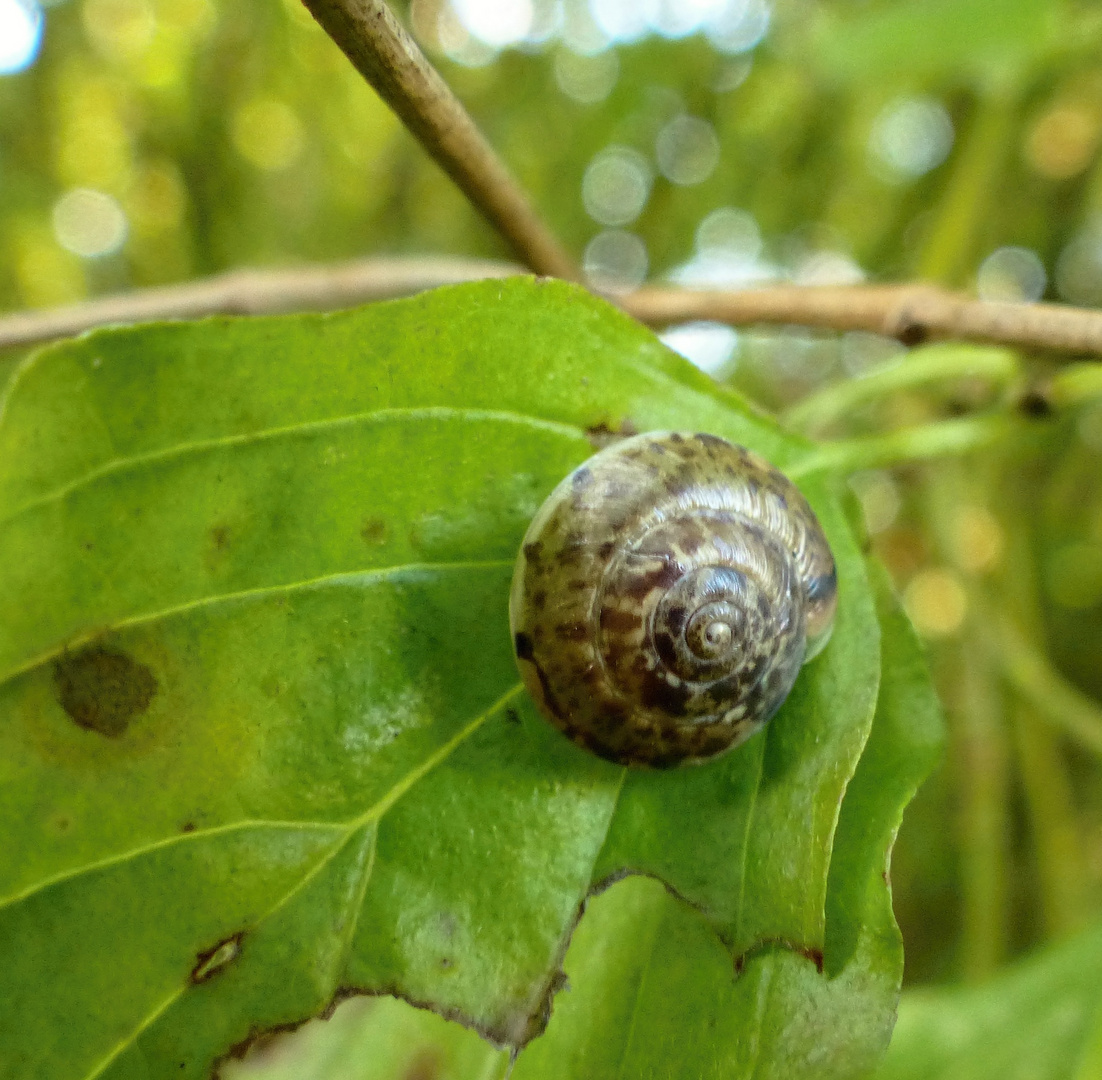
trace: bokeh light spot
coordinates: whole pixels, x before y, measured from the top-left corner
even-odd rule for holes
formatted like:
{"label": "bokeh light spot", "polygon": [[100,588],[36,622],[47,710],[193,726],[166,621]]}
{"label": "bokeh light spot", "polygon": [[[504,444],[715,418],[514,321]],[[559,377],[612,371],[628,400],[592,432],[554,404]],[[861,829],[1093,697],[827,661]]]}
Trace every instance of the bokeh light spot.
{"label": "bokeh light spot", "polygon": [[1063,180],[1079,175],[1088,167],[1097,148],[1102,127],[1102,116],[1097,108],[1087,103],[1068,103],[1053,107],[1039,117],[1028,131],[1024,149],[1027,162],[1036,173],[1048,179]]}
{"label": "bokeh light spot", "polygon": [[652,177],[649,164],[641,154],[627,147],[611,146],[600,152],[585,170],[582,186],[582,197],[587,213],[595,220],[604,225],[616,226],[628,224],[637,218],[645,206],[650,193]]}
{"label": "bokeh light spot", "polygon": [[589,0],[589,8],[593,21],[610,42],[630,43],[641,39],[648,31],[646,6],[638,0]]}
{"label": "bokeh light spot", "polygon": [[941,568],[929,568],[918,572],[907,586],[904,596],[905,607],[917,630],[925,636],[932,637],[948,636],[960,630],[967,612],[967,598],[961,583],[952,572]]}
{"label": "bokeh light spot", "polygon": [[234,146],[243,157],[255,166],[266,171],[279,171],[291,165],[300,155],[304,147],[304,135],[301,122],[292,108],[282,101],[268,98],[254,98],[242,105],[234,115],[232,131]]}
{"label": "bokeh light spot", "polygon": [[998,565],[1004,549],[1004,536],[1002,528],[997,519],[986,507],[974,504],[967,504],[958,508],[953,516],[951,533],[957,560],[962,569],[974,573],[989,571]]}
{"label": "bokeh light spot", "polygon": [[151,237],[158,236],[176,229],[182,224],[186,203],[186,192],[178,170],[171,161],[148,164],[137,170],[125,200],[128,213],[136,234]]}
{"label": "bokeh light spot", "polygon": [[868,146],[871,157],[887,179],[902,182],[913,180],[933,170],[946,159],[953,145],[954,133],[952,122],[945,107],[933,97],[898,97],[887,104],[877,117],[872,127]]}
{"label": "bokeh light spot", "polygon": [[40,47],[44,21],[41,7],[33,0],[0,0],[0,75],[16,73],[26,69],[34,62]]}
{"label": "bokeh light spot", "polygon": [[437,45],[451,60],[465,67],[476,68],[487,66],[497,58],[498,50],[473,34],[460,19],[452,6],[444,2],[437,11],[435,36]]}
{"label": "bokeh light spot", "polygon": [[671,280],[688,287],[738,287],[765,282],[778,276],[776,268],[761,261],[762,239],[756,220],[749,212],[735,207],[723,206],[711,211],[700,223],[696,232],[696,250],[692,259],[678,267],[670,275]]}
{"label": "bokeh light spot", "polygon": [[86,34],[94,46],[108,58],[134,58],[141,55],[152,42],[156,29],[156,20],[149,0],[84,0],[82,14]]}
{"label": "bokeh light spot", "polygon": [[72,253],[88,258],[104,256],[115,253],[125,241],[128,229],[127,219],[117,201],[108,194],[90,188],[78,188],[64,194],[54,206],[52,214],[53,229],[58,243]]}
{"label": "bokeh light spot", "polygon": [[1062,251],[1056,264],[1055,281],[1060,297],[1071,303],[1086,306],[1097,306],[1102,304],[1102,221],[1096,220],[1088,224]]}
{"label": "bokeh light spot", "polygon": [[762,252],[762,238],[756,219],[748,211],[724,205],[712,211],[698,225],[695,239],[699,253],[722,252],[755,260]]}
{"label": "bokeh light spot", "polygon": [[677,185],[688,186],[698,184],[706,180],[713,172],[718,162],[720,149],[718,139],[711,124],[702,118],[686,115],[674,118],[662,128],[656,139],[655,152],[660,171],[668,179]]}
{"label": "bokeh light spot", "polygon": [[514,45],[524,40],[532,29],[535,13],[531,0],[450,0],[459,21],[471,35],[492,48],[499,49]]}
{"label": "bokeh light spot", "polygon": [[871,535],[882,533],[895,523],[901,507],[901,500],[898,486],[889,472],[882,470],[867,470],[858,472],[850,477],[849,484],[860,502],[867,532]]}
{"label": "bokeh light spot", "polygon": [[556,52],[553,64],[556,81],[563,94],[581,104],[595,104],[606,99],[614,87],[620,71],[619,57],[614,50],[608,49],[589,56],[577,54],[570,49],[562,48]]}
{"label": "bokeh light spot", "polygon": [[607,293],[626,292],[638,287],[645,280],[649,262],[646,245],[638,235],[621,230],[606,230],[592,239],[586,247],[583,259],[583,269],[587,280],[596,290]]}
{"label": "bokeh light spot", "polygon": [[122,190],[127,184],[133,163],[131,131],[125,119],[127,112],[126,99],[114,79],[82,77],[74,73],[62,79],[60,129],[58,144],[57,175],[63,187],[85,187],[113,191]]}
{"label": "bokeh light spot", "polygon": [[977,274],[977,294],[982,300],[1005,301],[1037,301],[1044,294],[1047,278],[1044,265],[1037,253],[1028,248],[1009,246],[996,249],[982,263]]}
{"label": "bokeh light spot", "polygon": [[728,0],[708,22],[706,32],[708,40],[717,51],[733,55],[744,53],[756,47],[763,39],[768,31],[771,19],[771,8],[767,0]]}
{"label": "bokeh light spot", "polygon": [[725,378],[732,374],[735,368],[735,356],[739,339],[737,331],[731,327],[721,323],[706,321],[698,321],[671,327],[660,335],[662,341],[669,347],[687,359],[700,369],[716,378]]}
{"label": "bokeh light spot", "polygon": [[828,250],[807,252],[797,262],[792,275],[794,282],[801,285],[853,285],[864,281],[865,275],[860,266],[849,256],[843,252]]}

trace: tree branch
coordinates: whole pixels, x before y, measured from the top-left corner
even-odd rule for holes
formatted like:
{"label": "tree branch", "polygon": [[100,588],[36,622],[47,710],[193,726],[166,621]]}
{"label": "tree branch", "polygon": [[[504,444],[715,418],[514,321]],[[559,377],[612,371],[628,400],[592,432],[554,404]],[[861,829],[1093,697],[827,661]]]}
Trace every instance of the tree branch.
{"label": "tree branch", "polygon": [[1102,312],[1046,303],[982,301],[927,285],[835,286],[776,285],[754,289],[727,291],[701,291],[658,287],[641,289],[621,300],[622,307],[647,323],[661,325],[698,320],[712,320],[737,325],[760,323],[810,325],[840,331],[865,330],[895,338],[910,346],[935,338],[1049,349],[1060,352],[1094,354],[1102,353]]}
{"label": "tree branch", "polygon": [[[764,324],[809,326],[835,331],[864,330],[897,337],[907,343],[930,337],[1050,350],[1071,355],[1102,355],[1102,312],[1050,304],[984,302],[925,286],[809,286],[779,285],[733,291],[696,291],[674,287],[651,287],[611,299],[643,323],[658,327],[686,321],[715,320],[737,326]],[[505,262],[437,256],[406,258],[378,258],[277,270],[239,270],[215,277],[99,298],[64,307],[0,316],[0,348],[30,345],[107,324],[170,318],[193,318],[222,313],[251,314],[328,309],[408,295],[444,284],[524,273],[521,267]]]}
{"label": "tree branch", "polygon": [[539,274],[579,280],[579,272],[573,261],[534,210],[523,190],[476,126],[467,111],[382,0],[302,0],[310,12],[372,86],[528,267]]}
{"label": "tree branch", "polygon": [[32,345],[104,325],[163,319],[186,319],[221,314],[259,314],[309,310],[323,310],[409,295],[445,284],[523,273],[523,269],[513,264],[484,260],[442,257],[362,259],[344,263],[273,270],[239,270],[204,279],[97,298],[76,304],[38,311],[27,311],[0,317],[0,348]]}

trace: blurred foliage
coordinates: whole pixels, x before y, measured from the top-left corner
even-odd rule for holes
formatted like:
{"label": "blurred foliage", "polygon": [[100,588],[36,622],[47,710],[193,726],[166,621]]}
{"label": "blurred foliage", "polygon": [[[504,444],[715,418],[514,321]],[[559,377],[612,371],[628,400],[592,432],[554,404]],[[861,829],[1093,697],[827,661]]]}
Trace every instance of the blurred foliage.
{"label": "blurred foliage", "polygon": [[[648,277],[735,284],[774,277],[805,282],[923,278],[989,295],[1102,303],[1102,13],[1084,0],[776,0],[765,40],[741,52],[698,32],[680,37],[651,32],[608,48],[583,0],[536,4],[537,39],[500,52],[474,40],[444,0],[417,0],[403,14],[568,245],[579,254],[609,229],[588,214],[582,181],[595,157],[611,146],[626,147],[638,213],[587,203],[646,254]],[[982,979],[1013,954],[1098,919],[1102,894],[1102,786],[1097,753],[1066,731],[1102,729],[1102,382],[1039,355],[1006,355],[967,377],[894,382],[833,412],[813,396],[898,364],[904,351],[872,335],[767,331],[719,335],[697,359],[769,407],[832,437],[893,430],[962,414],[1022,410],[1033,420],[1014,439],[965,461],[871,471],[852,478],[874,550],[887,564],[930,651],[952,722],[952,751],[911,809],[896,852],[893,880],[911,981]],[[25,72],[0,77],[0,307],[61,303],[114,289],[176,281],[233,267],[399,252],[508,253],[410,139],[295,0],[64,0],[47,8],[42,54]],[[707,122],[715,140],[714,162],[687,173],[668,160],[672,121],[687,115]],[[71,193],[87,190],[113,200],[87,205],[126,242],[96,256]],[[721,207],[735,208],[717,248],[700,224]]]}

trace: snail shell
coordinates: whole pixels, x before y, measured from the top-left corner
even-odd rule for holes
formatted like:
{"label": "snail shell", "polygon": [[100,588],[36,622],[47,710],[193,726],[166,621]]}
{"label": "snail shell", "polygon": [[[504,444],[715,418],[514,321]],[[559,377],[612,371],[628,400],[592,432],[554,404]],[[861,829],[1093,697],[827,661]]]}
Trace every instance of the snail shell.
{"label": "snail shell", "polygon": [[575,742],[614,762],[662,767],[701,761],[738,745],[763,726],[786,699],[801,666],[825,645],[833,623],[837,590],[834,559],[814,512],[790,480],[758,455],[712,435],[659,432],[629,438],[600,451],[562,481],[539,510],[528,529],[515,568],[510,599],[510,622],[518,665],[527,688],[546,717]]}

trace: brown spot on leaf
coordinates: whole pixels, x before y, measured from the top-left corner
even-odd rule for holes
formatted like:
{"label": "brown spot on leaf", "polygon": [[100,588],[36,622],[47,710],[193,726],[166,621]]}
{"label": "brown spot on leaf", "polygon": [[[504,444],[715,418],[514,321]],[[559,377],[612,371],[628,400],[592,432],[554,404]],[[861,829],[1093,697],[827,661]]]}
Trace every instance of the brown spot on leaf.
{"label": "brown spot on leaf", "polygon": [[425,1048],[418,1053],[402,1076],[402,1080],[437,1080],[442,1074],[442,1062],[438,1051],[433,1048]]}
{"label": "brown spot on leaf", "polygon": [[210,949],[197,953],[197,962],[190,975],[191,980],[194,984],[205,982],[211,978],[237,957],[245,933],[241,931],[215,945]]}
{"label": "brown spot on leaf", "polygon": [[361,524],[360,535],[364,543],[368,545],[380,545],[386,542],[388,534],[388,527],[384,520],[376,518],[365,518]]}
{"label": "brown spot on leaf", "polygon": [[208,545],[204,557],[204,564],[208,572],[214,574],[224,567],[229,554],[231,542],[233,536],[230,526],[224,522],[211,527],[208,533]]}
{"label": "brown spot on leaf", "polygon": [[186,821],[181,827],[181,833],[190,833],[195,831],[197,825],[192,821]]}
{"label": "brown spot on leaf", "polygon": [[54,681],[58,700],[64,710],[78,726],[111,738],[123,736],[133,718],[146,711],[158,689],[157,680],[150,669],[126,654],[97,645],[73,654],[62,655],[54,664]]}

